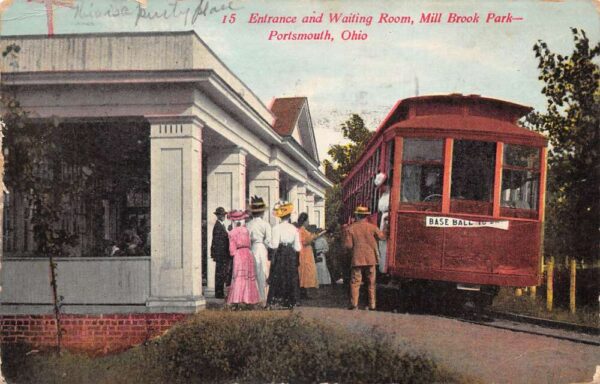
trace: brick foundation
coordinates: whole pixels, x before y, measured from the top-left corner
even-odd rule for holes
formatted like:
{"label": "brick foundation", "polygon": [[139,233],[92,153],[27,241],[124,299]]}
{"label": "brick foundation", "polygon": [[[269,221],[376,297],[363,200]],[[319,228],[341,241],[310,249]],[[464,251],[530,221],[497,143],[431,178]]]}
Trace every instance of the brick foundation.
{"label": "brick foundation", "polygon": [[[173,313],[163,313],[161,314],[128,314],[80,315],[66,314],[61,316],[62,342],[63,348],[72,351],[96,354],[103,354],[121,351],[130,347],[140,344],[149,339],[160,335],[176,323],[185,319],[189,315]],[[53,315],[0,315],[0,340],[3,344],[8,343],[24,343],[33,348],[42,350],[56,347],[56,321]]]}

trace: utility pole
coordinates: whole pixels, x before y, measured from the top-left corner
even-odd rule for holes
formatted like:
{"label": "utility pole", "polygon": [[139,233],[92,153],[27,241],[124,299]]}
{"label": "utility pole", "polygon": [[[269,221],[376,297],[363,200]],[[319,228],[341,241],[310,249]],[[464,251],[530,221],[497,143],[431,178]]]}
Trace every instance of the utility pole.
{"label": "utility pole", "polygon": [[419,96],[419,85],[418,78],[419,77],[415,76],[415,97]]}

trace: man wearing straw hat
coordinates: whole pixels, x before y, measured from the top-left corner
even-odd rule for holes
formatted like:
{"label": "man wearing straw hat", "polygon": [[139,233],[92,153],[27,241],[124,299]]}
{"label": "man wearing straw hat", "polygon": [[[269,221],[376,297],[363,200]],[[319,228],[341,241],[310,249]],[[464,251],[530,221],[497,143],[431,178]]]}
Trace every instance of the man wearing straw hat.
{"label": "man wearing straw hat", "polygon": [[376,271],[375,267],[377,263],[378,245],[377,240],[383,240],[387,236],[375,226],[366,220],[370,213],[369,208],[362,206],[358,206],[355,210],[356,221],[346,228],[344,236],[344,246],[352,250],[351,274],[350,303],[349,309],[357,309],[358,307],[360,285],[364,274],[366,279],[368,290],[368,309],[373,310],[376,308],[376,300],[375,285]]}

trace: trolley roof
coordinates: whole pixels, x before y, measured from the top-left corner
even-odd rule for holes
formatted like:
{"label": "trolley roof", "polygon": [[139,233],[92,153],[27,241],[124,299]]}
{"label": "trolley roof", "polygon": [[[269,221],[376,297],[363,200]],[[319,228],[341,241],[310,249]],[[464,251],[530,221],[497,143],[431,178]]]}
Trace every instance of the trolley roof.
{"label": "trolley roof", "polygon": [[384,133],[389,130],[398,130],[413,136],[422,134],[428,137],[458,137],[465,136],[484,141],[506,141],[515,140],[536,146],[546,146],[548,141],[545,136],[517,125],[519,119],[530,112],[534,108],[502,100],[474,95],[464,95],[457,93],[446,95],[431,95],[415,97],[399,100],[381,123],[367,145],[365,150],[346,179],[350,177],[366,158],[372,145],[377,142]]}
{"label": "trolley roof", "polygon": [[533,108],[502,100],[484,97],[477,95],[464,95],[456,93],[447,95],[432,95],[408,98],[398,101],[379,126],[373,139],[379,136],[390,127],[407,128],[428,128],[440,130],[478,131],[482,133],[486,132],[498,136],[517,136],[526,137],[533,140],[536,145],[545,145],[547,140],[543,135],[516,125],[517,121],[532,110]]}

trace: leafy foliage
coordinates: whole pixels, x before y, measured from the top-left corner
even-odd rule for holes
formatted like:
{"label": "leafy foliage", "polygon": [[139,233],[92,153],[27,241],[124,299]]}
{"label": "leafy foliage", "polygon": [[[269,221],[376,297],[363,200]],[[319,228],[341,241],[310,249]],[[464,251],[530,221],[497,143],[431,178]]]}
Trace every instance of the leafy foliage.
{"label": "leafy foliage", "polygon": [[[54,257],[61,256],[66,248],[74,246],[79,242],[78,225],[64,225],[69,220],[85,211],[93,217],[89,225],[95,236],[96,250],[103,248],[102,211],[101,199],[115,194],[123,196],[133,186],[149,187],[149,137],[147,124],[128,124],[128,130],[117,129],[108,122],[89,124],[62,122],[58,119],[34,120],[21,106],[17,98],[2,83],[1,103],[3,114],[2,132],[4,139],[2,144],[5,164],[4,182],[10,193],[23,202],[28,211],[38,255],[48,256],[51,273],[51,285],[58,331],[57,345],[60,350],[61,329],[60,324],[60,310],[62,298],[57,291],[57,273]],[[10,56],[16,63],[20,49],[17,45],[9,45],[3,53],[3,57]]]}
{"label": "leafy foliage", "polygon": [[326,225],[332,235],[332,240],[328,260],[329,265],[332,276],[336,279],[341,277],[346,278],[349,271],[350,261],[348,253],[341,245],[341,229],[339,221],[339,215],[343,204],[341,183],[348,174],[364,150],[366,145],[374,133],[368,130],[362,118],[357,114],[353,114],[341,126],[344,139],[349,140],[349,143],[332,145],[327,152],[333,161],[323,160],[326,176],[335,183],[333,187],[327,190],[325,203],[326,209]]}
{"label": "leafy foliage", "polygon": [[544,42],[540,41],[533,47],[540,71],[539,79],[545,83],[542,91],[547,101],[547,111],[543,113],[535,112],[529,115],[526,122],[532,128],[548,135],[551,145],[548,158],[549,167],[548,180],[547,217],[545,243],[547,254],[561,259],[568,256],[592,261],[597,259],[599,247],[600,205],[600,67],[594,62],[600,54],[600,43],[591,44],[584,31],[572,29],[575,48],[571,55],[562,55],[552,52]]}
{"label": "leafy foliage", "polygon": [[374,133],[367,129],[362,118],[357,114],[352,114],[348,120],[341,125],[343,135],[344,139],[349,140],[349,143],[332,145],[328,151],[328,155],[332,158],[332,161],[326,160],[323,161],[326,176],[335,183],[340,183],[347,175],[364,150],[367,143]]}
{"label": "leafy foliage", "polygon": [[441,368],[426,356],[405,353],[376,331],[365,331],[355,334],[314,321],[310,321],[290,312],[249,312],[205,311],[175,327],[159,339],[118,355],[96,358],[66,354],[62,356],[50,355],[24,356],[16,350],[7,359],[7,376],[18,383],[187,383],[257,383],[278,382],[301,383],[330,382],[351,383],[405,383],[462,382],[461,378]]}
{"label": "leafy foliage", "polygon": [[43,255],[60,255],[64,246],[76,241],[78,234],[73,230],[69,232],[61,224],[67,215],[81,208],[95,212],[96,249],[91,252],[100,252],[102,248],[102,199],[122,198],[129,191],[135,188],[149,190],[149,134],[147,124],[140,122],[128,122],[126,129],[120,129],[110,122],[80,123],[61,122],[57,118],[50,123],[33,121],[21,107],[18,100],[5,94],[2,100],[6,108],[3,148],[6,162],[5,183],[12,193],[26,196],[32,209],[32,221],[38,252]]}

